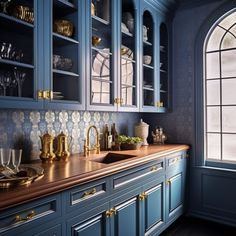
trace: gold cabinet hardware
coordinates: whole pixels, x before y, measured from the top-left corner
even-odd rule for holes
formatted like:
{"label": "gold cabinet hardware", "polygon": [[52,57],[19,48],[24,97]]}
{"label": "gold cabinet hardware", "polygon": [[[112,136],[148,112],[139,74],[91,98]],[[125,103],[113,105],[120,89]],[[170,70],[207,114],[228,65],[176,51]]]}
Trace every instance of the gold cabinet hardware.
{"label": "gold cabinet hardware", "polygon": [[16,223],[18,223],[30,220],[35,216],[35,211],[33,210],[29,212],[26,217],[21,217],[20,215],[16,215],[15,220]]}
{"label": "gold cabinet hardware", "polygon": [[118,104],[118,98],[115,98],[114,100],[114,104]]}
{"label": "gold cabinet hardware", "polygon": [[111,208],[110,211],[112,214],[116,215],[117,211],[115,208]]}
{"label": "gold cabinet hardware", "polygon": [[105,213],[106,218],[108,218],[112,217],[113,213],[109,210],[108,209]]}
{"label": "gold cabinet hardware", "polygon": [[121,106],[124,102],[124,99],[122,98],[120,98],[120,104]]}
{"label": "gold cabinet hardware", "polygon": [[43,99],[43,94],[44,96],[43,91],[43,90],[38,90],[38,99]]}
{"label": "gold cabinet hardware", "polygon": [[148,194],[144,192],[143,192],[139,194],[139,200],[141,201],[145,200],[148,196]]}
{"label": "gold cabinet hardware", "polygon": [[96,193],[96,188],[94,188],[89,191],[87,191],[83,193],[83,197],[85,197],[93,195]]}
{"label": "gold cabinet hardware", "polygon": [[166,182],[167,185],[171,184],[171,180],[168,179]]}
{"label": "gold cabinet hardware", "polygon": [[159,107],[157,108],[162,107],[163,107],[163,102],[159,101],[156,102],[156,107]]}
{"label": "gold cabinet hardware", "polygon": [[150,168],[152,169],[149,171],[153,172],[158,170],[158,166],[154,166]]}

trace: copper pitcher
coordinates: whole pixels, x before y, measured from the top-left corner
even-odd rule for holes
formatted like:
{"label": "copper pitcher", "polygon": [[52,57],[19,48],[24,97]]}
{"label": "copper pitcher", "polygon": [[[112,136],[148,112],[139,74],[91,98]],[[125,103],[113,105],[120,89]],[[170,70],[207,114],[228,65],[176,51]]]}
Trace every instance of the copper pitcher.
{"label": "copper pitcher", "polygon": [[62,131],[57,137],[56,139],[57,143],[57,145],[56,156],[58,160],[63,159],[61,160],[67,161],[70,155],[69,148],[70,145],[72,140],[72,137],[70,136],[67,137]]}
{"label": "copper pitcher", "polygon": [[42,149],[41,148],[40,159],[44,162],[49,162],[51,163],[56,157],[55,153],[53,151],[53,143],[54,137],[47,132],[47,133],[42,136],[38,136],[40,137]]}

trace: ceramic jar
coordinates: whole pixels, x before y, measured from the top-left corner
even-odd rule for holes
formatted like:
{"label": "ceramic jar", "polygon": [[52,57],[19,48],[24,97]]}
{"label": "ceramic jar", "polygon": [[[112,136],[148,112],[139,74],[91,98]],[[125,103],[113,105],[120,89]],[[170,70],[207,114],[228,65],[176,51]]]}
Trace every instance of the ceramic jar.
{"label": "ceramic jar", "polygon": [[143,142],[142,145],[143,145],[147,146],[148,144],[147,139],[149,131],[149,125],[147,123],[143,122],[142,118],[139,123],[136,125],[135,126],[135,136],[142,138]]}

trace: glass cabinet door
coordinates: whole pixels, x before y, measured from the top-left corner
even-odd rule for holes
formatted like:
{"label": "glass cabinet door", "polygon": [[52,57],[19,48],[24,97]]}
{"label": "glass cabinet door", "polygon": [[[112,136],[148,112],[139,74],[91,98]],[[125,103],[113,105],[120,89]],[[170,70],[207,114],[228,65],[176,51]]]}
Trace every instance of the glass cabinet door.
{"label": "glass cabinet door", "polygon": [[88,97],[89,101],[89,110],[97,109],[102,110],[114,110],[114,95],[115,87],[113,74],[113,29],[112,8],[112,0],[93,0],[91,2],[90,27],[91,25],[90,34],[90,48],[91,62],[90,71],[91,75],[90,79],[89,84],[90,97]]}
{"label": "glass cabinet door", "polygon": [[168,62],[168,34],[166,25],[163,23],[161,23],[160,28],[160,71],[160,81],[159,85],[160,89],[160,100],[158,104],[159,109],[161,109],[164,111],[166,111],[168,109],[169,105],[169,87]]}
{"label": "glass cabinet door", "polygon": [[121,34],[120,57],[120,79],[119,83],[118,104],[119,110],[134,111],[138,111],[138,98],[137,93],[138,89],[137,76],[137,54],[136,50],[137,46],[136,39],[137,31],[136,27],[137,23],[137,15],[135,5],[135,1],[131,0],[123,0],[121,6]]}
{"label": "glass cabinet door", "polygon": [[143,20],[142,31],[143,53],[141,60],[142,60],[142,108],[151,109],[156,106],[155,102],[156,96],[155,65],[154,43],[154,37],[155,33],[154,24],[153,18],[150,12],[146,10],[143,14]]}
{"label": "glass cabinet door", "polygon": [[[37,1],[32,0],[26,1],[16,1],[0,1],[0,99],[4,102],[1,102],[1,107],[6,107],[10,108],[17,107],[25,107],[24,101],[28,103],[28,107],[32,107],[30,101],[35,107],[35,102],[37,99],[37,95],[36,90],[39,85],[36,82],[35,76],[36,74],[36,67],[35,58],[37,50],[35,44],[38,33],[35,26],[38,22],[37,5]],[[19,105],[16,101],[21,101]]]}

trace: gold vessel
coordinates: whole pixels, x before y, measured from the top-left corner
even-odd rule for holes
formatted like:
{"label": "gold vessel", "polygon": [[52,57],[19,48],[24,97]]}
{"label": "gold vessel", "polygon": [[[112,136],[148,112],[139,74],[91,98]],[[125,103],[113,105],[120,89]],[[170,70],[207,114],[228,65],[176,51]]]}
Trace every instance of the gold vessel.
{"label": "gold vessel", "polygon": [[101,38],[97,36],[92,36],[92,45],[95,46],[99,45],[101,41]]}
{"label": "gold vessel", "polygon": [[40,137],[42,149],[41,150],[40,158],[43,162],[47,162],[51,163],[56,157],[55,153],[53,151],[53,143],[54,137],[47,132],[47,133],[42,136],[38,136]]}
{"label": "gold vessel", "polygon": [[9,10],[11,15],[17,18],[27,22],[32,23],[34,22],[34,13],[32,9],[26,6],[18,5],[17,5],[13,7]]}
{"label": "gold vessel", "polygon": [[72,140],[72,137],[70,136],[67,137],[62,131],[57,137],[56,139],[57,141],[57,148],[56,153],[55,153],[58,160],[63,159],[61,160],[67,161],[70,155],[69,148],[70,144]]}
{"label": "gold vessel", "polygon": [[53,28],[54,32],[55,32],[62,35],[67,37],[71,37],[73,33],[73,26],[72,22],[68,21],[69,20],[60,19],[59,20],[55,20],[53,26]]}

